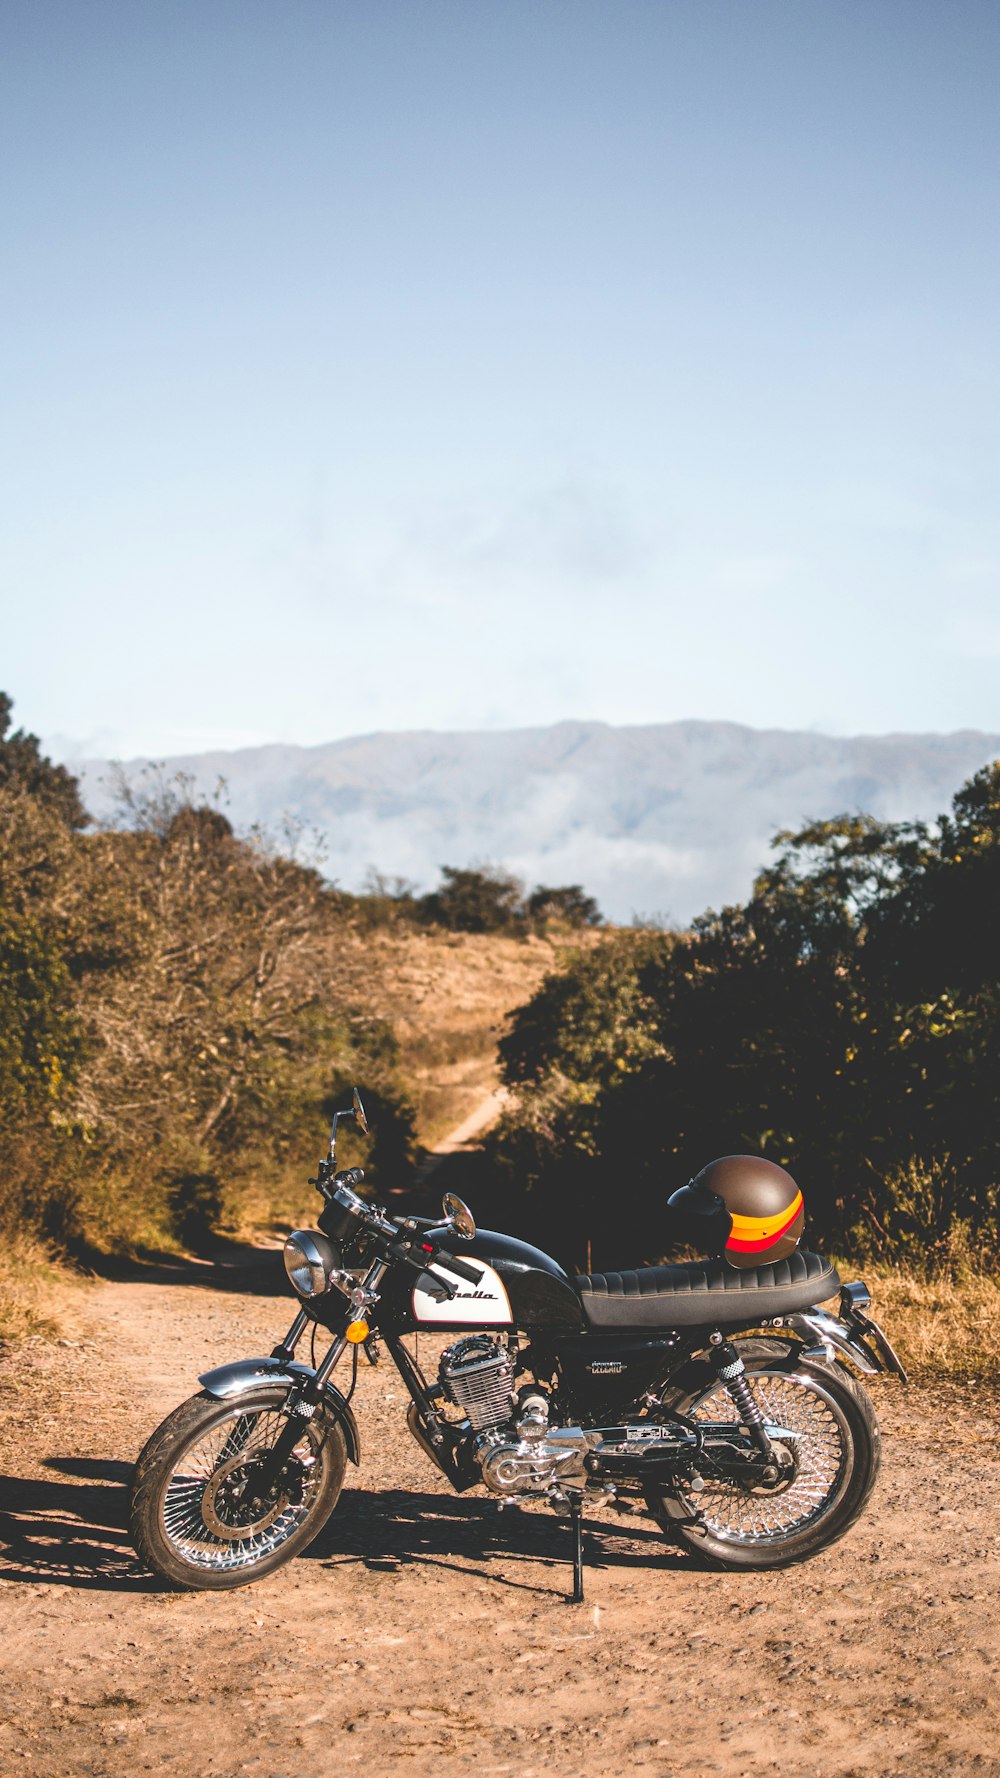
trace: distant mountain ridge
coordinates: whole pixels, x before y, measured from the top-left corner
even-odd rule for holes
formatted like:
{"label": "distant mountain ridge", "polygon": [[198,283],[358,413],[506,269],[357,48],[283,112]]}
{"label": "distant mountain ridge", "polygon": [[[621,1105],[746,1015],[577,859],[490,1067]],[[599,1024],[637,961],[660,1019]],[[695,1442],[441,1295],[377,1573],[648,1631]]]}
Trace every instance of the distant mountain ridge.
{"label": "distant mountain ridge", "polygon": [[[970,775],[1000,753],[1000,734],[960,733],[838,737],[709,721],[686,721],[633,727],[569,720],[548,727],[502,731],[378,733],[307,747],[280,744],[170,758],[165,769],[191,774],[199,794],[210,794],[222,776],[234,824],[275,827],[286,813],[324,835],[328,874],[345,888],[359,888],[369,867],[431,887],[441,865],[490,860],[535,883],[581,882],[611,919],[625,921],[637,913],[686,921],[708,906],[745,898],[777,831],[845,811],[865,811],[883,819],[932,818],[947,809],[955,792]],[[106,762],[75,762],[88,805],[97,815],[107,812]]]}

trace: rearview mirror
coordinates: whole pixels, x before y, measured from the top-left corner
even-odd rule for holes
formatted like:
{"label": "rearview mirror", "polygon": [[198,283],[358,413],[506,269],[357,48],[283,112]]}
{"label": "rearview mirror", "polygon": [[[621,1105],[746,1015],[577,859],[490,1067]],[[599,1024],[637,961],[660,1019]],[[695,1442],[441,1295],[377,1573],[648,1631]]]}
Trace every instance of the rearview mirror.
{"label": "rearview mirror", "polygon": [[369,1126],[360,1095],[358,1089],[354,1086],[353,1093],[353,1113],[363,1133],[369,1134]]}
{"label": "rearview mirror", "polygon": [[444,1216],[449,1226],[466,1239],[473,1239],[477,1232],[474,1218],[467,1205],[455,1193],[449,1192],[444,1194],[442,1205]]}
{"label": "rearview mirror", "polygon": [[329,1158],[331,1162],[335,1161],[336,1135],[339,1120],[353,1116],[357,1121],[361,1129],[366,1135],[370,1133],[370,1129],[358,1089],[354,1087],[352,1093],[352,1107],[341,1110],[335,1113],[333,1117],[330,1136]]}

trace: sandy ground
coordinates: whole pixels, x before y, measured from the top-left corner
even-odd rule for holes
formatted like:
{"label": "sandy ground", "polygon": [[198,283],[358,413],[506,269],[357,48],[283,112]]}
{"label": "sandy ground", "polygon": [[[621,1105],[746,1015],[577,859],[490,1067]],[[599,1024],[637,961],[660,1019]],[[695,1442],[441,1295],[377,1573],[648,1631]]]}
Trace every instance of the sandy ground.
{"label": "sandy ground", "polygon": [[1000,1568],[1000,1406],[987,1388],[878,1388],[885,1437],[883,1477],[868,1514],[842,1544],[802,1568],[758,1578],[713,1574],[663,1545],[649,1520],[606,1513],[588,1520],[587,1604],[567,1605],[569,1532],[546,1510],[498,1514],[484,1497],[453,1497],[404,1430],[402,1386],[390,1366],[362,1370],[358,1393],[364,1455],[327,1530],[307,1554],[269,1580],[230,1595],[167,1595],[135,1562],[123,1528],[124,1486],[135,1452],[163,1413],[195,1388],[199,1370],[228,1358],[267,1350],[291,1317],[285,1302],[269,1295],[190,1282],[182,1271],[175,1281],[108,1282],[95,1288],[88,1344],[24,1348],[2,1383],[4,1459],[0,1771],[32,1778],[118,1778],[144,1771],[292,1778],[351,1770],[502,1773],[763,1775],[1000,1774],[995,1728]]}

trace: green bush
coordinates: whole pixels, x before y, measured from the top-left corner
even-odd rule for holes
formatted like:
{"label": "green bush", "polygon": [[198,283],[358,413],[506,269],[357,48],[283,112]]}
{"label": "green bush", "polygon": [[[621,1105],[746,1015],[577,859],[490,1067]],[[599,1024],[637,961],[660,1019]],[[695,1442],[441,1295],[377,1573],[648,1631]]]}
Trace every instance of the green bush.
{"label": "green bush", "polygon": [[15,912],[0,903],[0,1109],[9,1117],[56,1106],[65,1095],[82,1053],[80,1027],[71,1002],[69,973],[57,939],[36,917]]}
{"label": "green bush", "polygon": [[363,1162],[374,1180],[404,1181],[413,1158],[413,1121],[391,1029],[364,1015],[366,972],[348,947],[352,912],[314,869],[276,851],[258,834],[240,838],[219,808],[192,805],[189,783],[154,772],[121,784],[115,821],[89,832],[73,779],[43,759],[36,740],[19,732],[8,739],[10,700],[0,702],[0,1105],[7,1125],[1,1217],[9,1228],[81,1255],[169,1245],[203,1245],[220,1222],[240,1222],[244,1200],[263,1208],[260,1181],[310,1173],[325,1146],[331,1098],[358,1080],[368,1086],[378,1125]]}
{"label": "green bush", "polygon": [[[682,936],[646,934],[632,953],[622,937],[575,959],[516,1014],[500,1049],[506,1078],[521,1099],[496,1136],[495,1165],[516,1156],[539,1206],[594,1204],[587,1213],[596,1224],[600,1193],[589,1177],[609,1183],[619,1226],[642,1230],[641,1253],[654,1258],[671,1239],[666,1195],[716,1155],[759,1152],[792,1169],[805,1193],[810,1240],[878,1239],[880,1253],[934,1254],[938,1239],[953,1247],[994,1242],[1000,1157],[1000,920],[1000,763],[980,771],[955,797],[952,812],[933,827],[845,816],[778,837],[776,861],[758,878],[747,904],[706,913]],[[602,1264],[627,1257],[610,1219],[604,1219]]]}
{"label": "green bush", "polygon": [[463,869],[444,865],[441,872],[443,881],[439,888],[421,899],[420,906],[423,919],[452,930],[479,933],[513,931],[524,921],[523,886],[515,877],[493,867]]}

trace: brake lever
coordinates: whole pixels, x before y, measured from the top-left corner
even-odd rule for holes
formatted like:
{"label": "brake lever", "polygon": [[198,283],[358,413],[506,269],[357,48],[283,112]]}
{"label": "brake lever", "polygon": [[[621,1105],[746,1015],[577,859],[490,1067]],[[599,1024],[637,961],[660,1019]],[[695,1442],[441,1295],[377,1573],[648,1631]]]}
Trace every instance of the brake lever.
{"label": "brake lever", "polygon": [[[388,1256],[408,1266],[420,1275],[428,1274],[431,1266],[437,1256],[421,1247],[419,1251],[415,1251],[413,1242],[400,1237],[388,1246]],[[435,1286],[442,1290],[449,1301],[459,1294],[458,1286],[436,1271],[430,1274],[433,1278]]]}

